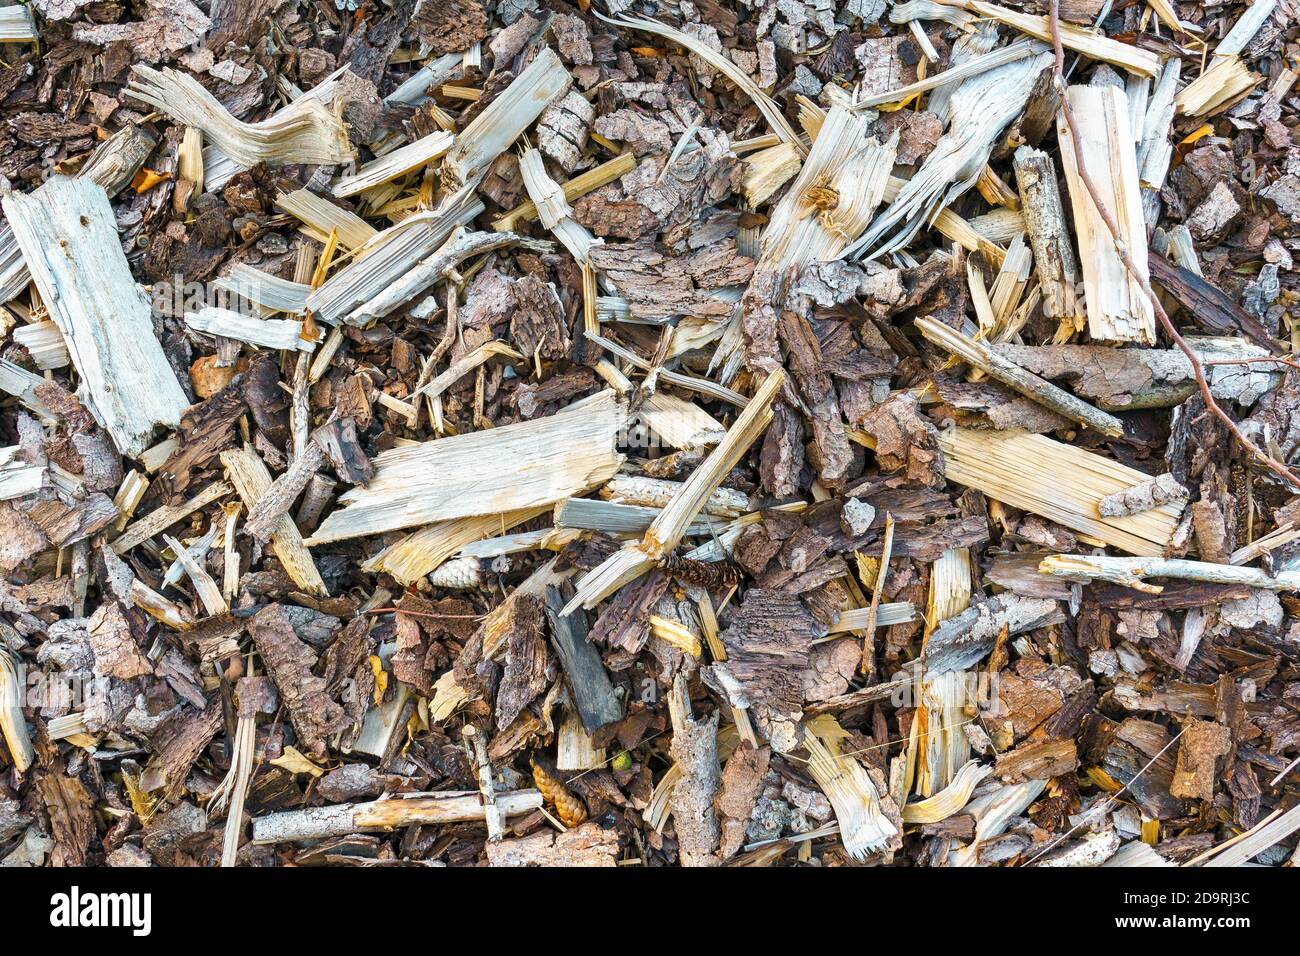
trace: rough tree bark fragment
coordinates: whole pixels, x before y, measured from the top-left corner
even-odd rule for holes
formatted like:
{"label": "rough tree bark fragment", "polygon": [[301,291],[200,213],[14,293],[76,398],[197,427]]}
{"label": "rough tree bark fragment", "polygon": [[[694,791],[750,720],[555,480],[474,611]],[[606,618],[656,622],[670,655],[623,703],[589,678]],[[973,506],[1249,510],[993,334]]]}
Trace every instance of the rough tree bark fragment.
{"label": "rough tree bark fragment", "polygon": [[342,707],[326,694],[326,680],[313,674],[317,661],[316,653],[298,638],[284,607],[271,604],[258,613],[248,624],[249,633],[288,710],[293,726],[304,746],[319,756],[325,754],[325,737],[344,729],[350,722]]}
{"label": "rough tree bark fragment", "polygon": [[1098,503],[1099,514],[1103,517],[1119,517],[1146,511],[1170,502],[1177,504],[1185,503],[1190,497],[1188,490],[1178,483],[1171,474],[1166,473],[1104,497]]}
{"label": "rough tree bark fragment", "polygon": [[721,827],[713,803],[721,783],[718,753],[718,716],[716,712],[703,719],[696,719],[692,715],[685,674],[678,673],[668,696],[668,704],[673,733],[670,752],[682,776],[673,789],[670,801],[682,864],[689,867],[714,866],[720,862],[716,854],[721,836]]}
{"label": "rough tree bark fragment", "polygon": [[798,745],[798,725],[803,705],[803,673],[807,669],[812,641],[820,635],[821,627],[797,596],[778,591],[752,587],[746,594],[731,623],[719,636],[727,651],[727,660],[715,663],[705,670],[706,679],[721,690],[732,706],[750,711],[763,735],[778,753],[788,753]]}
{"label": "rough tree bark fragment", "polygon": [[1021,146],[1015,153],[1014,165],[1026,231],[1029,236],[1043,296],[1043,314],[1051,319],[1073,318],[1076,312],[1075,289],[1077,282],[1078,268],[1057,184],[1056,168],[1050,156],[1029,146]]}
{"label": "rough tree bark fragment", "polygon": [[969,667],[981,660],[992,648],[1005,627],[1011,635],[1062,621],[1064,616],[1057,601],[1048,599],[1028,598],[1008,592],[974,606],[945,621],[931,633],[922,656],[928,676]]}

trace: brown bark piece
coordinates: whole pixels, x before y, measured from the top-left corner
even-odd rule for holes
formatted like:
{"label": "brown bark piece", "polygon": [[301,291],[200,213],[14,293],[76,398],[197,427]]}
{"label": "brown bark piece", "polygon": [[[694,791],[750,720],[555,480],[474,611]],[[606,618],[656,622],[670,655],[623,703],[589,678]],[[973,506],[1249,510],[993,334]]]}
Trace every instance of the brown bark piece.
{"label": "brown bark piece", "polygon": [[496,867],[615,867],[619,848],[617,831],[604,828],[595,822],[588,822],[559,834],[546,830],[530,836],[487,843],[486,850],[489,865]]}
{"label": "brown bark piece", "polygon": [[325,753],[325,737],[347,727],[348,721],[342,707],[326,694],[326,680],[312,673],[317,661],[316,653],[298,638],[284,608],[276,603],[263,608],[249,623],[248,631],[288,710],[293,725],[304,746],[317,755]]}
{"label": "brown bark piece", "polygon": [[798,597],[785,592],[753,587],[746,594],[731,623],[720,636],[728,655],[726,662],[716,662],[705,671],[710,682],[720,688],[732,705],[749,710],[762,734],[778,753],[788,753],[798,745],[798,726],[803,706],[803,675],[808,666],[811,642],[820,630],[817,622]]}
{"label": "brown bark piece", "polygon": [[1024,744],[1011,751],[998,755],[995,762],[995,772],[1005,783],[1012,784],[1032,780],[1044,780],[1071,773],[1079,767],[1080,763],[1075,740],[1051,740]]}
{"label": "brown bark piece", "polygon": [[476,0],[422,0],[417,5],[410,21],[410,28],[428,45],[431,55],[436,56],[448,53],[460,53],[487,37],[487,18],[483,5]]}
{"label": "brown bark piece", "polygon": [[722,830],[713,804],[721,781],[717,749],[718,716],[716,712],[703,719],[692,717],[685,675],[678,673],[668,698],[673,734],[670,752],[682,775],[674,787],[670,800],[682,864],[689,867],[714,866],[719,862],[716,854]]}
{"label": "brown bark piece", "polygon": [[496,722],[499,730],[509,726],[524,708],[546,689],[548,682],[548,662],[547,645],[543,636],[544,620],[540,607],[535,603],[524,603],[517,609],[507,642],[505,666],[496,700]]}
{"label": "brown bark piece", "polygon": [[374,474],[374,467],[358,441],[356,421],[351,418],[338,418],[321,426],[312,433],[312,440],[325,454],[340,479],[351,484],[366,486]]}
{"label": "brown bark piece", "polygon": [[1209,801],[1213,799],[1217,774],[1216,767],[1218,759],[1228,753],[1232,742],[1228,727],[1210,721],[1193,720],[1184,728],[1170,789],[1172,796]]}
{"label": "brown bark piece", "polygon": [[126,615],[117,603],[108,600],[91,617],[86,627],[95,660],[95,671],[98,676],[107,676],[125,680],[153,673],[153,667],[139,648]]}
{"label": "brown bark piece", "polygon": [[892,471],[902,470],[905,478],[924,486],[937,488],[943,486],[943,459],[937,443],[938,436],[935,427],[921,415],[917,400],[908,394],[895,394],[863,419],[861,429],[875,439],[875,453],[883,468]]}
{"label": "brown bark piece", "polygon": [[717,856],[724,861],[733,857],[743,844],[747,828],[763,785],[763,779],[769,767],[770,751],[767,747],[755,748],[743,741],[727,760],[722,772],[720,788],[713,804],[721,820],[721,840]]}

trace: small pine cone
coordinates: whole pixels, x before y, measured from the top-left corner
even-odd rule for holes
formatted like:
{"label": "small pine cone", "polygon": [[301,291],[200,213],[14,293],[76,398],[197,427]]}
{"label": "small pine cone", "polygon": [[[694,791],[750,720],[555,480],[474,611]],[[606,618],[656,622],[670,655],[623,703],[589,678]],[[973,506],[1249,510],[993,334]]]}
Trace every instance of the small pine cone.
{"label": "small pine cone", "polygon": [[479,559],[474,557],[464,557],[453,559],[445,562],[428,575],[429,583],[435,587],[460,590],[468,590],[480,587],[484,582],[481,572]]}
{"label": "small pine cone", "polygon": [[535,785],[542,794],[545,802],[554,806],[558,817],[564,826],[570,828],[578,826],[587,819],[586,808],[582,801],[569,792],[562,782],[535,759],[530,759]]}

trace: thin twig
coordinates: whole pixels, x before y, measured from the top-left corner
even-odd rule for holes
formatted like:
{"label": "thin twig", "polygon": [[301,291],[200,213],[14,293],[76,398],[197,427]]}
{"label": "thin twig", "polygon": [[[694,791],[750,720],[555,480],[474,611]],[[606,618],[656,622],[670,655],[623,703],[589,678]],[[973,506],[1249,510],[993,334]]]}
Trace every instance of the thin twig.
{"label": "thin twig", "polygon": [[1165,331],[1185,354],[1191,366],[1200,392],[1207,409],[1222,422],[1233,438],[1258,462],[1290,486],[1300,489],[1300,478],[1286,465],[1263,452],[1241,432],[1236,423],[1222,408],[1212,395],[1201,361],[1172,323],[1147,277],[1137,270],[1122,239],[1117,223],[1102,201],[1085,164],[1080,136],[1067,95],[1067,87],[1063,72],[1064,51],[1059,28],[1059,0],[1049,0],[1049,28],[1055,56],[1054,81],[1058,89],[1062,114],[1068,128],[1079,179],[1084,186],[1112,238],[1117,254],[1128,273],[1133,277],[1152,304],[1155,313]]}

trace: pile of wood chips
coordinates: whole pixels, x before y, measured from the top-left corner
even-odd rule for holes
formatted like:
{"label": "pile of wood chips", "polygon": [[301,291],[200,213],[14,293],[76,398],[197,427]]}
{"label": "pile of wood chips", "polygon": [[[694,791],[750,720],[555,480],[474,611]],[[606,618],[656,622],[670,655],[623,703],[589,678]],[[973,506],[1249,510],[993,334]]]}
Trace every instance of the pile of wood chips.
{"label": "pile of wood chips", "polygon": [[1295,0],[1029,0],[574,0],[33,0],[0,8],[0,144],[0,863],[7,865],[634,865],[1151,866],[1296,865],[1300,811],[1300,368],[1295,255],[1300,254],[1300,31]]}

